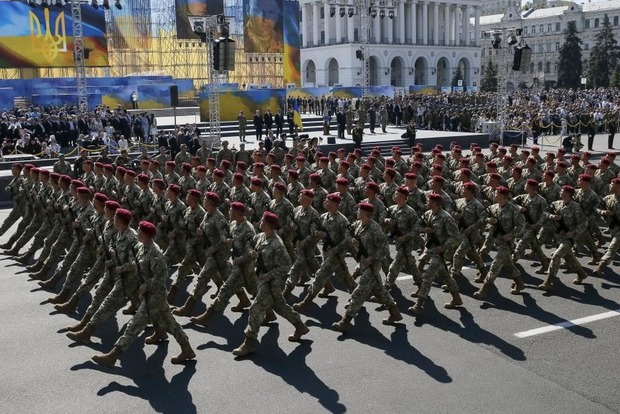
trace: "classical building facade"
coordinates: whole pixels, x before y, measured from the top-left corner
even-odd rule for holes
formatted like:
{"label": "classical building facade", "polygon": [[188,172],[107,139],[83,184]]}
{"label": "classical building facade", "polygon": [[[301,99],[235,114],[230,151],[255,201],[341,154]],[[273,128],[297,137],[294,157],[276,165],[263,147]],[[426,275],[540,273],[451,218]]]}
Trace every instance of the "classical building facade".
{"label": "classical building facade", "polygon": [[[597,34],[601,28],[604,16],[608,16],[618,41],[620,34],[620,0],[607,0],[599,2],[587,3],[561,2],[548,2],[546,8],[534,8],[520,12],[514,5],[501,14],[482,16],[480,20],[480,25],[483,35],[482,70],[489,59],[493,59],[494,63],[498,63],[498,51],[492,49],[491,41],[492,37],[483,38],[485,33],[503,28],[522,28],[523,40],[532,48],[532,58],[530,64],[520,73],[509,71],[509,87],[515,87],[522,82],[532,82],[539,85],[552,85],[557,79],[559,55],[559,50],[564,40],[564,33],[570,21],[574,22],[583,42],[582,49],[582,55],[584,66],[584,77],[587,77],[587,62]],[[510,57],[507,64],[512,65],[512,57]]]}
{"label": "classical building facade", "polygon": [[[390,85],[406,88],[411,85],[449,85],[459,65],[464,75],[463,86],[478,86],[480,81],[480,26],[481,0],[422,1],[418,0],[363,0],[370,8],[369,49],[370,85]],[[351,86],[362,85],[362,60],[357,58],[356,51],[360,49],[361,29],[361,0],[326,1],[300,0],[302,43],[301,58],[303,86],[331,86],[336,85]]]}

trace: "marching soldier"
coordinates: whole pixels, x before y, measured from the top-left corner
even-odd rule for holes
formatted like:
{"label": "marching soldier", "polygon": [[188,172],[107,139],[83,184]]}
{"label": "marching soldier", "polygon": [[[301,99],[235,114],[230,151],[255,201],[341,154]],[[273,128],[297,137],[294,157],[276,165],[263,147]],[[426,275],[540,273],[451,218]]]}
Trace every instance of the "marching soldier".
{"label": "marching soldier", "polygon": [[612,238],[610,243],[606,251],[595,270],[595,274],[600,276],[612,260],[620,248],[620,178],[615,178],[611,181],[610,188],[610,193],[608,196],[604,197],[600,207],[597,209],[597,213],[602,216],[607,220]]}

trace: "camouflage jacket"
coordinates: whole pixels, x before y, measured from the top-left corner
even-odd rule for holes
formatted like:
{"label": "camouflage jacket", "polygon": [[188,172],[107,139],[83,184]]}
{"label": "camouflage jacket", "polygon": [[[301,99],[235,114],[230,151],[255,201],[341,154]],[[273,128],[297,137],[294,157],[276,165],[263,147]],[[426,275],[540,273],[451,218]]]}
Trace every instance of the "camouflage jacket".
{"label": "camouflage jacket", "polygon": [[[461,241],[461,236],[456,223],[450,214],[443,209],[441,209],[434,215],[432,210],[429,210],[424,213],[422,219],[422,226],[432,228],[434,236],[432,237],[437,239],[440,246],[443,246],[448,255],[456,250]],[[434,250],[429,252],[434,254]],[[426,236],[431,238],[430,234]]]}
{"label": "camouflage jacket", "polygon": [[539,229],[544,224],[544,213],[548,207],[548,204],[544,197],[539,194],[537,194],[532,197],[528,194],[524,194],[511,199],[515,204],[526,209],[527,211],[523,213],[524,218],[527,226],[535,230]]}
{"label": "camouflage jacket", "polygon": [[297,206],[294,211],[294,224],[297,237],[297,241],[302,242],[305,244],[314,240],[314,235],[317,230],[318,226],[319,214],[311,205],[308,209],[304,209],[303,206]]}
{"label": "camouflage jacket", "polygon": [[500,236],[507,235],[512,235],[513,238],[520,237],[525,227],[525,219],[518,206],[511,202],[507,202],[503,207],[496,203],[487,208],[490,217],[497,219],[497,223],[492,228],[493,235],[498,242],[503,242]]}
{"label": "camouflage jacket", "polygon": [[243,220],[240,224],[235,221],[230,222],[229,227],[229,233],[231,238],[233,239],[232,254],[232,259],[241,258],[242,265],[251,262],[250,250],[253,248],[252,241],[256,233],[253,226],[249,222],[248,220]]}
{"label": "camouflage jacket", "polygon": [[468,229],[472,232],[478,233],[484,229],[488,215],[485,210],[485,208],[479,200],[475,199],[468,201],[464,198],[455,199],[455,207],[453,217],[457,223],[458,226],[461,231]]}
{"label": "camouflage jacket", "polygon": [[558,214],[562,216],[562,220],[557,222],[556,225],[557,234],[560,239],[574,238],[566,234],[571,232],[578,238],[587,228],[588,223],[586,217],[578,203],[574,201],[567,203],[561,200],[557,200],[550,204],[549,207],[545,213],[545,218],[550,218],[550,216]]}
{"label": "camouflage jacket", "polygon": [[326,233],[327,235],[323,240],[323,249],[326,254],[345,254],[349,247],[351,239],[350,232],[350,224],[346,217],[341,213],[331,214],[328,211],[320,216],[319,221],[318,230]]}
{"label": "camouflage jacket", "polygon": [[606,210],[614,212],[615,216],[606,218],[609,225],[609,230],[613,237],[620,237],[620,197],[611,194],[603,198],[602,202],[596,212],[600,215]]}
{"label": "camouflage jacket", "polygon": [[587,192],[580,188],[575,193],[574,201],[578,202],[584,214],[588,217],[592,217],[597,216],[596,210],[599,206],[601,202],[601,198],[591,189],[587,191]]}
{"label": "camouflage jacket", "polygon": [[228,222],[222,212],[216,209],[214,213],[207,213],[206,211],[199,228],[203,231],[203,237],[206,243],[206,247],[214,247],[219,251],[227,250],[226,240],[229,238],[229,233]]}
{"label": "camouflage jacket", "polygon": [[253,237],[252,242],[253,249],[259,254],[256,260],[257,270],[256,274],[268,274],[272,277],[268,283],[282,284],[286,278],[291,266],[290,258],[284,245],[280,237],[274,233],[270,238],[264,233],[259,233]]}
{"label": "camouflage jacket", "polygon": [[364,224],[359,220],[352,224],[353,232],[353,238],[358,241],[357,256],[360,260],[367,258],[371,259],[373,265],[380,263],[383,259],[388,248],[388,242],[385,234],[378,223],[372,220],[365,224]]}

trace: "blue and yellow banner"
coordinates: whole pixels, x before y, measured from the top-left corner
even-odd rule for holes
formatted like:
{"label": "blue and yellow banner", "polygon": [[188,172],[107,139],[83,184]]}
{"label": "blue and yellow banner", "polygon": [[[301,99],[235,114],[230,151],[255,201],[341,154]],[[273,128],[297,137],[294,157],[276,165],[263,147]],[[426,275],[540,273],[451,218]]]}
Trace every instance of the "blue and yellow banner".
{"label": "blue and yellow banner", "polygon": [[284,49],[283,23],[284,19],[283,12],[283,0],[243,0],[244,20],[244,49],[246,53],[283,53]]}
{"label": "blue and yellow banner", "polygon": [[301,43],[299,18],[300,10],[298,0],[283,0],[284,22],[283,32],[284,40],[284,53],[283,60],[284,66],[283,71],[285,84],[293,83],[299,88],[301,85],[301,70],[300,55]]}
{"label": "blue and yellow banner", "polygon": [[[220,117],[221,121],[235,121],[241,109],[245,112],[247,118],[250,120],[257,109],[263,114],[268,107],[274,115],[279,108],[283,108],[285,103],[286,93],[285,89],[263,89],[258,90],[229,92],[224,92],[219,94],[220,106]],[[208,93],[202,92],[199,99],[201,122],[209,122],[209,104]]]}
{"label": "blue and yellow banner", "polygon": [[193,30],[189,22],[188,16],[210,16],[224,13],[224,0],[175,0],[177,39],[196,39],[199,37],[194,34]]}
{"label": "blue and yellow banner", "polygon": [[[71,67],[75,65],[73,35],[73,23],[70,5],[66,4],[62,7],[40,7],[32,8],[27,3],[19,1],[1,1],[0,9],[0,68],[45,67]],[[86,66],[97,67],[108,66],[108,52],[106,39],[105,20],[103,8],[95,9],[89,5],[82,5],[83,35],[84,46],[89,57],[85,60]]]}

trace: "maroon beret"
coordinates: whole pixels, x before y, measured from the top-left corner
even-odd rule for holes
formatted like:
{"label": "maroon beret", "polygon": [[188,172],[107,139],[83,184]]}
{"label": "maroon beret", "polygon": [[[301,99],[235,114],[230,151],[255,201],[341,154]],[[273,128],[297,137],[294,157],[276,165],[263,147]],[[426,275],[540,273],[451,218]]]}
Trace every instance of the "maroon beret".
{"label": "maroon beret", "polygon": [[375,192],[379,192],[380,190],[379,185],[376,183],[372,181],[371,181],[367,183],[365,187],[367,189],[369,189]]}
{"label": "maroon beret", "polygon": [[299,175],[298,171],[291,169],[288,170],[288,175],[296,179],[300,176]]}
{"label": "maroon beret", "polygon": [[417,180],[417,174],[410,172],[405,174],[405,179],[416,180]]}
{"label": "maroon beret", "polygon": [[199,172],[206,172],[207,170],[207,169],[204,165],[200,165],[196,167],[196,171]]}
{"label": "maroon beret", "polygon": [[105,204],[106,201],[108,201],[108,197],[105,194],[97,192],[94,196],[94,200]]}
{"label": "maroon beret", "polygon": [[244,213],[245,213],[246,209],[246,207],[243,203],[239,202],[232,202],[230,206],[232,210],[238,211]]}
{"label": "maroon beret", "polygon": [[48,177],[50,176],[51,171],[46,169],[41,168],[39,171],[40,171],[40,175],[42,175]]}
{"label": "maroon beret", "polygon": [[60,179],[61,175],[57,173],[53,172],[50,174],[50,178],[53,180],[58,181]]}
{"label": "maroon beret", "polygon": [[112,200],[109,200],[105,202],[105,207],[110,210],[115,212],[117,210],[120,208],[120,204],[116,201]]}
{"label": "maroon beret", "polygon": [[432,181],[434,182],[445,183],[445,178],[443,176],[439,175],[435,175],[432,177]]}
{"label": "maroon beret", "polygon": [[394,178],[396,175],[396,170],[392,168],[385,168],[385,169],[384,173],[388,175],[389,177]]}
{"label": "maroon beret", "polygon": [[190,189],[187,193],[188,197],[189,196],[195,197],[199,199],[202,195],[200,191],[196,189]]}
{"label": "maroon beret", "polygon": [[213,174],[215,177],[219,177],[221,178],[225,177],[225,173],[221,170],[219,169],[215,169]]}
{"label": "maroon beret", "polygon": [[620,185],[620,178],[616,177],[611,180],[611,184],[616,185]]}
{"label": "maroon beret", "polygon": [[20,163],[13,163],[12,168],[16,168],[20,170],[24,169],[23,168],[23,165]]}
{"label": "maroon beret", "polygon": [[156,226],[152,223],[144,220],[139,222],[138,229],[144,234],[150,238],[153,238],[157,232],[157,230]]}
{"label": "maroon beret", "polygon": [[526,184],[530,186],[535,187],[537,188],[539,183],[534,179],[528,179],[526,182]]}
{"label": "maroon beret", "polygon": [[280,181],[279,181],[274,184],[274,189],[276,189],[283,192],[286,192],[287,188],[286,184]]}
{"label": "maroon beret", "polygon": [[327,200],[329,200],[336,203],[340,203],[341,201],[341,197],[339,193],[331,193],[326,196]]}
{"label": "maroon beret", "polygon": [[305,157],[301,156],[297,156],[299,157],[296,157],[296,161],[300,162],[304,162],[306,161]]}
{"label": "maroon beret", "polygon": [[116,210],[116,217],[122,220],[126,223],[130,222],[132,218],[132,214],[129,210],[122,208],[120,208]]}
{"label": "maroon beret", "polygon": [[471,182],[466,182],[465,184],[464,182],[463,188],[470,191],[475,192],[477,187],[475,183]]}
{"label": "maroon beret", "polygon": [[586,174],[580,174],[579,177],[580,180],[583,181],[587,182],[591,182],[592,178],[590,175]]}
{"label": "maroon beret", "polygon": [[114,171],[114,166],[110,164],[105,164],[104,166],[104,170],[106,170],[112,172]]}
{"label": "maroon beret", "polygon": [[508,188],[503,186],[500,186],[495,189],[495,190],[497,194],[508,195],[509,195],[510,191]]}
{"label": "maroon beret", "polygon": [[497,173],[492,173],[488,176],[492,179],[499,180],[501,179],[501,176]]}
{"label": "maroon beret", "polygon": [[263,186],[263,181],[261,178],[257,177],[252,177],[251,180],[251,184],[256,186],[261,187]]}
{"label": "maroon beret", "polygon": [[349,184],[349,180],[346,178],[341,177],[336,179],[336,183],[337,185],[341,185],[348,186]]}
{"label": "maroon beret", "polygon": [[273,226],[277,227],[279,224],[279,219],[278,215],[274,213],[269,211],[265,211],[263,214],[262,219],[265,222]]}
{"label": "maroon beret", "polygon": [[304,196],[306,196],[310,198],[314,198],[314,191],[310,189],[303,189],[305,190],[301,190],[300,194]]}
{"label": "maroon beret", "polygon": [[220,165],[227,168],[230,168],[231,164],[231,162],[229,160],[225,159],[221,161]]}
{"label": "maroon beret", "polygon": [[546,170],[544,174],[549,177],[555,177],[555,172],[551,170]]}
{"label": "maroon beret", "polygon": [[166,184],[164,180],[160,178],[156,178],[158,179],[154,179],[152,182],[153,185],[163,189],[164,188],[166,187]]}
{"label": "maroon beret", "polygon": [[177,195],[181,193],[181,187],[178,185],[175,184],[171,184],[168,186],[168,190],[173,192],[173,193],[177,194]]}
{"label": "maroon beret", "polygon": [[277,172],[281,171],[281,166],[277,164],[272,164],[270,167],[271,171],[279,171]]}
{"label": "maroon beret", "polygon": [[566,186],[562,186],[562,190],[565,192],[570,193],[568,194],[574,195],[575,191],[575,188],[569,185],[564,185]]}
{"label": "maroon beret", "polygon": [[313,173],[309,175],[309,179],[314,182],[320,183],[321,181],[321,175],[316,173]]}
{"label": "maroon beret", "polygon": [[209,200],[214,203],[217,204],[220,202],[220,198],[217,193],[213,192],[206,192],[205,195],[205,201],[208,200]]}
{"label": "maroon beret", "polygon": [[396,190],[396,192],[400,193],[408,197],[410,193],[409,189],[405,186],[399,186]]}
{"label": "maroon beret", "polygon": [[71,185],[73,185],[76,189],[81,187],[85,187],[84,183],[81,181],[76,179],[72,179],[74,180],[71,180]]}
{"label": "maroon beret", "polygon": [[374,211],[374,207],[373,204],[365,202],[362,202],[358,204],[358,206],[359,210],[368,212],[372,213]]}
{"label": "maroon beret", "polygon": [[175,167],[176,165],[174,161],[167,161],[166,164],[167,168],[168,166],[171,167]]}
{"label": "maroon beret", "polygon": [[431,201],[440,203],[443,201],[441,195],[436,193],[432,193],[427,196],[429,202]]}
{"label": "maroon beret", "polygon": [[146,174],[139,174],[137,177],[138,181],[145,183],[148,183],[149,181],[149,176]]}
{"label": "maroon beret", "polygon": [[185,171],[190,172],[192,171],[192,167],[191,164],[187,163],[183,163],[181,167],[181,169]]}
{"label": "maroon beret", "polygon": [[136,171],[132,170],[126,170],[125,172],[125,176],[136,177],[137,175]]}
{"label": "maroon beret", "polygon": [[490,161],[486,163],[486,166],[490,168],[497,168],[497,164],[493,161]]}
{"label": "maroon beret", "polygon": [[84,186],[85,187],[80,187],[76,189],[77,194],[87,195],[90,196],[91,194],[91,193],[90,189]]}
{"label": "maroon beret", "polygon": [[67,184],[71,184],[72,182],[72,178],[68,175],[61,175],[59,180]]}
{"label": "maroon beret", "polygon": [[233,175],[233,181],[235,181],[244,182],[245,178],[246,177],[242,174],[240,173],[236,173],[234,174]]}

